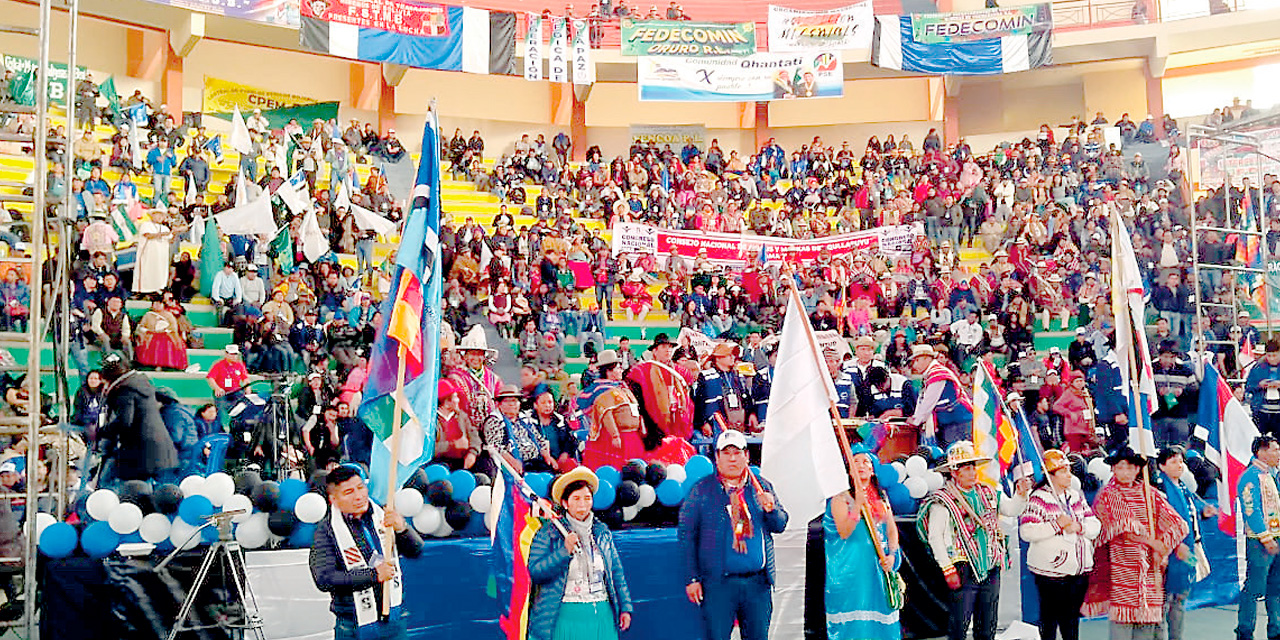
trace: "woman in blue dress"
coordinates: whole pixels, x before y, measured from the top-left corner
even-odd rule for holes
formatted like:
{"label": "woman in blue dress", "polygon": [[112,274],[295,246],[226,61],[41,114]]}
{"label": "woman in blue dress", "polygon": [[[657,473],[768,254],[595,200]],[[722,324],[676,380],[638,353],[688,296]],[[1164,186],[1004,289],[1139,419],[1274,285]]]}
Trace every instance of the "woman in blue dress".
{"label": "woman in blue dress", "polygon": [[[896,572],[900,563],[897,530],[888,501],[878,485],[872,453],[864,446],[858,445],[853,448],[852,472],[857,484],[851,492],[843,492],[829,500],[824,520],[825,544],[827,563],[825,596],[828,636],[832,640],[899,640],[902,636],[898,611],[889,605],[883,572]],[[876,530],[874,538],[884,551],[883,561],[876,550],[868,524]]]}

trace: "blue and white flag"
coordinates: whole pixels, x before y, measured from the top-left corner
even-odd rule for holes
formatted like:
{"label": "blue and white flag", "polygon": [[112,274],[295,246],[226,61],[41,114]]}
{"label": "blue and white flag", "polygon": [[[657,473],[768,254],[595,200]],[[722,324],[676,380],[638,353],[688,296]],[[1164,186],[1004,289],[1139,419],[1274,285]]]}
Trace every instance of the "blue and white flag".
{"label": "blue and white flag", "polygon": [[920,73],[944,75],[995,75],[1033,69],[1052,64],[1052,28],[1033,28],[1028,35],[1015,35],[961,42],[924,43],[914,39],[913,16],[879,15],[875,19],[871,50],[871,63],[879,67]]}
{"label": "blue and white flag", "polygon": [[219,134],[205,142],[203,148],[213,153],[217,161],[223,161],[222,143],[221,134]]}
{"label": "blue and white flag", "polygon": [[278,187],[275,193],[290,211],[296,214],[303,214],[311,208],[310,193],[310,188],[303,170],[298,170],[287,180]]}

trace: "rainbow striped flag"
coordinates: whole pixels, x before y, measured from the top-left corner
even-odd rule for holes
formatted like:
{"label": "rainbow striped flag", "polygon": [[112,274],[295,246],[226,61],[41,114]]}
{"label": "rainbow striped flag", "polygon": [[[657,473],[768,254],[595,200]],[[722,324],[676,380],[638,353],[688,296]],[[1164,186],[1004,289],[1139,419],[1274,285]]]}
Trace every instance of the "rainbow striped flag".
{"label": "rainbow striped flag", "polygon": [[534,536],[542,525],[542,521],[533,515],[530,499],[523,490],[524,485],[503,465],[493,488],[494,503],[490,509],[497,509],[498,515],[491,533],[491,561],[500,611],[499,624],[507,640],[526,640],[529,610],[531,602],[532,583],[527,567],[529,552]]}
{"label": "rainbow striped flag", "polygon": [[999,487],[1014,465],[1019,449],[1018,432],[1006,407],[999,388],[995,382],[995,375],[989,363],[980,359],[974,369],[973,414],[973,439],[975,446],[981,455],[991,457],[992,461],[979,467],[979,480],[993,487]]}

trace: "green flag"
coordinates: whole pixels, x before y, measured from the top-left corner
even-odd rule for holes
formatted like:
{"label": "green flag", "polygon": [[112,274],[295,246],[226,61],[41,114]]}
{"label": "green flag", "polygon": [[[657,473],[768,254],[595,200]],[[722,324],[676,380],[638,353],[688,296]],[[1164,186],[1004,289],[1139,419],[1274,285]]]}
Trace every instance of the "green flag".
{"label": "green flag", "polygon": [[282,275],[290,275],[294,270],[294,250],[288,227],[285,225],[271,242],[269,249],[276,259],[276,262]]}
{"label": "green flag", "polygon": [[113,121],[119,121],[121,118],[121,107],[113,76],[99,85],[99,90],[102,95],[105,96],[108,102]]}
{"label": "green flag", "polygon": [[35,92],[35,70],[23,72],[15,72],[9,83],[9,90],[12,100],[19,105],[28,106],[34,106],[36,101]]}
{"label": "green flag", "polygon": [[205,222],[205,232],[203,236],[200,257],[200,292],[207,297],[211,295],[213,283],[216,274],[224,268],[224,257],[222,249],[220,233],[214,220],[210,219]]}

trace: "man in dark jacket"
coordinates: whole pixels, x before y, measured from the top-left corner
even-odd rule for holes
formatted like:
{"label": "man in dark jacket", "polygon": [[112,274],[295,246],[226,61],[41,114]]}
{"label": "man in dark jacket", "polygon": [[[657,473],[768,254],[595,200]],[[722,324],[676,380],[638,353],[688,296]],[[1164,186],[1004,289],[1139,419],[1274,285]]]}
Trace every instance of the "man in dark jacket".
{"label": "man in dark jacket", "polygon": [[98,439],[106,448],[106,459],[114,462],[114,471],[110,478],[117,480],[163,480],[179,466],[177,451],[162,418],[154,387],[146,376],[130,369],[127,363],[117,354],[108,354],[104,359],[102,374],[107,383],[106,402],[106,419],[98,433]]}
{"label": "man in dark jacket", "polygon": [[689,601],[701,607],[707,640],[728,640],[737,620],[742,640],[764,640],[768,637],[772,608],[771,592],[775,577],[773,535],[784,531],[789,517],[773,494],[772,484],[749,476],[746,438],[741,432],[726,429],[716,440],[716,473],[694,483],[680,510],[678,537],[686,569],[686,593]]}
{"label": "man in dark jacket", "polygon": [[[317,527],[309,558],[310,569],[317,588],[332,595],[331,610],[336,617],[335,638],[342,639],[364,637],[392,640],[408,639],[404,618],[397,609],[403,601],[402,575],[396,555],[412,558],[420,555],[423,543],[418,533],[407,525],[406,520],[391,508],[381,509],[370,503],[368,490],[358,466],[341,465],[328,472],[325,483],[331,510]],[[395,531],[394,553],[383,554],[386,529]],[[387,581],[391,583],[390,590],[392,607],[390,616],[382,616]]]}

